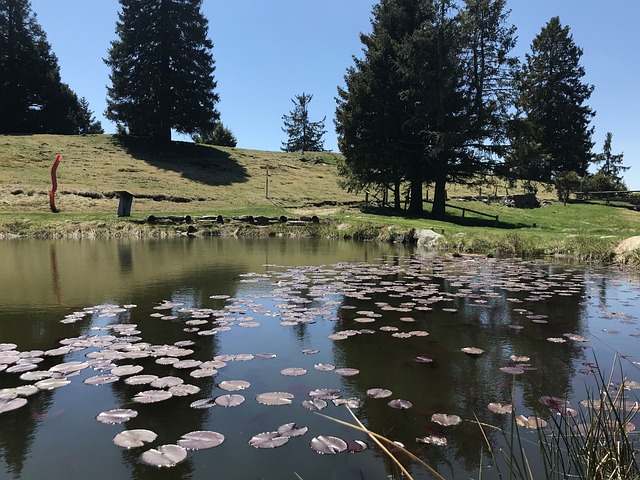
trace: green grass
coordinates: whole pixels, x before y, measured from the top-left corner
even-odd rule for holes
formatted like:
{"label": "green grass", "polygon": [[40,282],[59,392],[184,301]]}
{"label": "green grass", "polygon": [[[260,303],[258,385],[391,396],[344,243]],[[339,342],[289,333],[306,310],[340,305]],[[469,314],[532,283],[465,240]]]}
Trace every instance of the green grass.
{"label": "green grass", "polygon": [[[624,205],[611,206],[595,203],[562,203],[554,201],[538,209],[515,209],[493,202],[468,200],[480,195],[507,193],[507,186],[475,188],[458,185],[448,185],[449,204],[500,217],[498,225],[491,219],[469,212],[448,208],[445,222],[429,219],[429,204],[425,204],[425,215],[417,218],[371,205],[363,209],[364,195],[349,193],[339,187],[336,165],[341,156],[335,153],[288,153],[205,146],[176,141],[165,147],[157,147],[138,140],[107,135],[69,136],[47,135],[1,135],[0,140],[0,236],[24,235],[33,236],[88,236],[166,234],[116,217],[118,201],[112,192],[125,189],[135,194],[131,219],[141,221],[150,215],[221,215],[226,218],[244,215],[297,218],[301,215],[317,215],[323,219],[322,225],[309,228],[289,229],[288,233],[389,241],[413,238],[413,230],[427,228],[444,234],[439,247],[450,252],[529,257],[544,255],[562,255],[585,260],[608,261],[613,258],[616,245],[623,239],[640,234],[640,214]],[[57,153],[65,156],[58,169],[57,214],[50,213],[48,195],[51,186],[50,169]],[[539,199],[553,200],[553,193],[540,188]],[[632,253],[626,257],[629,262],[640,263],[640,254]],[[266,169],[270,165],[269,195],[266,199]],[[520,188],[508,188],[510,194],[524,193]],[[257,234],[269,232],[246,229],[246,233]]]}

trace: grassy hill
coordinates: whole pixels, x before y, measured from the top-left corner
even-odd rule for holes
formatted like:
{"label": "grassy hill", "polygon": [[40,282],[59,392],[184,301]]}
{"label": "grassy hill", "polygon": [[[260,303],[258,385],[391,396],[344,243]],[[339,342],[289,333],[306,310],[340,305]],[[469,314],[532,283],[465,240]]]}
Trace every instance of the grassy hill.
{"label": "grassy hill", "polygon": [[[118,199],[113,192],[125,190],[135,194],[131,219],[141,222],[150,215],[222,215],[228,217],[243,215],[287,216],[316,215],[327,220],[312,230],[303,228],[294,233],[369,239],[397,240],[409,237],[414,229],[427,228],[443,234],[441,248],[451,251],[525,256],[559,254],[582,258],[610,259],[620,240],[640,234],[640,214],[627,204],[577,203],[563,204],[555,201],[553,192],[540,191],[539,197],[549,201],[547,206],[535,209],[514,209],[500,203],[473,200],[481,194],[504,195],[507,191],[505,185],[485,185],[472,189],[458,185],[449,185],[448,190],[451,205],[474,210],[499,217],[499,224],[484,216],[449,208],[447,221],[433,221],[429,217],[409,218],[392,211],[373,207],[362,209],[364,195],[352,195],[339,187],[336,165],[340,155],[333,153],[288,153],[205,146],[177,142],[162,148],[138,140],[106,135],[75,136],[37,135],[0,136],[0,238],[17,235],[56,236],[70,233],[81,236],[126,235],[148,234],[125,219],[117,218]],[[58,170],[57,215],[49,210],[48,192],[51,187],[50,170],[57,153],[64,156]],[[266,193],[266,165],[269,169],[268,199]],[[508,193],[523,193],[512,189]]]}
{"label": "grassy hill", "polygon": [[[327,201],[353,202],[362,198],[347,193],[338,186],[335,166],[337,154],[321,153],[293,154],[196,145],[178,141],[165,148],[158,148],[142,141],[106,135],[70,136],[46,135],[24,135],[20,136],[0,136],[0,212],[49,212],[48,191],[51,187],[50,170],[57,153],[64,157],[57,171],[58,189],[56,204],[61,212],[88,213],[117,212],[117,203],[111,192],[125,190],[135,194],[133,212],[148,212],[233,213],[248,209],[269,211]],[[266,198],[266,165],[271,166],[269,173],[269,199]]]}

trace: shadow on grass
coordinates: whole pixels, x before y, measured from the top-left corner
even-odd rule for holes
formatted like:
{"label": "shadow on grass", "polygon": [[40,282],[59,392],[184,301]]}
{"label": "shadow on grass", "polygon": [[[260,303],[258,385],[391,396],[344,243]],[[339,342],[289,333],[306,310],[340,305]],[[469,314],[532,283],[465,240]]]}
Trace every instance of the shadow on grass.
{"label": "shadow on grass", "polygon": [[[454,215],[446,214],[444,219],[437,221],[463,226],[492,228],[508,230],[512,229],[529,228],[535,226],[522,223],[513,223],[500,221],[496,223],[495,219],[470,216],[463,217]],[[407,211],[394,209],[387,207],[377,207],[369,205],[360,209],[365,213],[382,216],[403,218],[408,219],[423,219],[426,221],[433,219],[427,211],[421,216],[410,215]],[[425,226],[430,228],[429,224]]]}
{"label": "shadow on grass", "polygon": [[228,153],[214,147],[193,144],[186,142],[173,142],[165,145],[152,143],[142,139],[124,136],[114,136],[112,142],[117,146],[123,149],[134,158],[143,161],[158,168],[177,172],[184,178],[196,182],[212,186],[222,186],[246,182],[248,178],[248,174],[245,168],[230,157]]}

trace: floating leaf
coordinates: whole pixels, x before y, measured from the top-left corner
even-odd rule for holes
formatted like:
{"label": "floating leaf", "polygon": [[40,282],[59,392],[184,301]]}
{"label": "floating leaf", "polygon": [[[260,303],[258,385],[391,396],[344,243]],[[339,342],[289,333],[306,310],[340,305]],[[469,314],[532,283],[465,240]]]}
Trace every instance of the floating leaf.
{"label": "floating leaf", "polygon": [[214,399],[215,404],[224,407],[234,407],[238,406],[243,403],[245,399],[242,395],[236,394],[230,395],[223,395],[219,396]]}
{"label": "floating leaf", "polygon": [[434,361],[433,358],[430,357],[426,355],[419,355],[415,357],[414,360],[415,361],[419,363],[431,363]]}
{"label": "floating leaf", "polygon": [[177,441],[178,445],[188,450],[198,450],[212,448],[216,447],[223,443],[225,439],[224,435],[213,431],[194,431],[183,435],[180,440]]}
{"label": "floating leaf", "polygon": [[119,380],[120,378],[119,376],[111,374],[106,374],[104,375],[99,375],[86,378],[83,383],[90,385],[101,385],[113,383]]}
{"label": "floating leaf", "polygon": [[162,390],[148,390],[140,392],[134,396],[133,401],[139,403],[154,403],[166,400],[173,396],[170,392]]}
{"label": "floating leaf", "polygon": [[551,337],[547,338],[547,341],[554,343],[566,343],[567,341],[566,339],[557,337]]}
{"label": "floating leaf", "polygon": [[289,441],[289,437],[285,436],[281,436],[276,432],[264,432],[254,436],[249,440],[249,444],[254,447],[263,449],[268,448],[274,448],[279,447],[285,444]]}
{"label": "floating leaf", "polygon": [[368,448],[367,444],[363,441],[359,440],[348,440],[346,441],[347,445],[347,452],[352,453],[358,453],[363,451],[367,449]]}
{"label": "floating leaf", "polygon": [[316,389],[308,393],[313,399],[331,400],[339,397],[340,393],[340,389],[324,388],[319,388],[321,389]]}
{"label": "floating leaf", "polygon": [[335,373],[341,376],[352,376],[356,375],[360,373],[358,369],[352,368],[339,368],[335,370]]}
{"label": "floating leaf", "polygon": [[172,365],[174,368],[183,369],[191,369],[199,366],[202,362],[198,360],[190,359],[186,359],[188,360],[182,360],[177,362]]}
{"label": "floating leaf", "polygon": [[73,362],[68,362],[56,365],[50,368],[49,367],[49,371],[59,373],[67,374],[72,372],[79,371],[88,367],[89,366],[87,362],[81,362],[75,361]]}
{"label": "floating leaf", "polygon": [[523,415],[519,415],[515,417],[515,419],[517,424],[526,428],[531,429],[543,428],[547,426],[547,422],[541,418],[533,416],[527,417]]}
{"label": "floating leaf", "polygon": [[382,388],[374,388],[367,390],[367,392],[366,392],[369,397],[378,399],[379,398],[386,398],[392,395],[392,393],[390,390]]}
{"label": "floating leaf", "polygon": [[488,405],[488,409],[494,413],[500,414],[504,414],[511,413],[513,410],[513,405],[511,404],[495,403],[489,403]]}
{"label": "floating leaf", "polygon": [[184,384],[176,386],[171,387],[167,390],[174,396],[186,396],[195,394],[200,392],[200,388],[194,385],[188,384]]}
{"label": "floating leaf", "polygon": [[216,406],[215,399],[216,398],[207,398],[203,399],[197,400],[190,404],[190,407],[198,409],[202,409],[209,408]]}
{"label": "floating leaf", "polygon": [[313,411],[318,411],[323,409],[327,407],[328,405],[326,401],[321,399],[315,399],[311,400],[306,400],[302,402],[302,406],[307,409]]}
{"label": "floating leaf", "polygon": [[524,356],[511,355],[510,358],[512,361],[517,362],[528,362],[530,359],[530,357]]}
{"label": "floating leaf", "polygon": [[12,399],[0,399],[0,414],[19,408],[27,404],[27,400],[24,398],[14,398]]}
{"label": "floating leaf", "polygon": [[151,382],[150,385],[155,388],[167,388],[177,386],[182,384],[185,382],[181,378],[172,376],[164,376],[166,377],[161,377]]}
{"label": "floating leaf", "polygon": [[445,426],[453,426],[457,425],[463,421],[459,416],[455,415],[439,414],[433,414],[431,417],[431,421],[439,424]]}
{"label": "floating leaf", "polygon": [[437,436],[425,436],[427,437],[417,438],[416,437],[416,441],[419,443],[429,444],[439,446],[446,446],[447,444],[447,439],[443,437]]}
{"label": "floating leaf", "polygon": [[277,429],[277,433],[281,436],[292,437],[296,437],[304,435],[308,431],[308,427],[299,427],[294,423],[289,423],[281,426]]}
{"label": "floating leaf", "polygon": [[256,396],[256,400],[260,403],[266,405],[278,406],[283,405],[287,405],[291,404],[294,397],[294,395],[290,393],[286,392],[266,392],[268,393],[263,393]]}
{"label": "floating leaf", "polygon": [[314,365],[314,369],[318,370],[319,371],[332,371],[336,369],[335,365],[331,364],[325,364],[319,363]]}
{"label": "floating leaf", "polygon": [[187,455],[187,450],[179,445],[163,445],[155,449],[151,449],[143,453],[140,457],[141,462],[149,465],[161,468],[164,467],[172,467],[186,459]]}
{"label": "floating leaf", "polygon": [[388,402],[388,406],[395,409],[409,409],[413,406],[411,402],[407,400],[399,399],[395,399]]}
{"label": "floating leaf", "polygon": [[228,391],[240,391],[250,387],[250,383],[246,381],[240,380],[229,380],[223,381],[218,385],[221,389]]}
{"label": "floating leaf", "polygon": [[197,369],[190,371],[189,375],[194,378],[200,378],[211,377],[215,376],[218,372],[218,370],[211,368],[204,368],[206,369],[199,368],[201,369]]}
{"label": "floating leaf", "polygon": [[124,382],[129,385],[140,385],[149,384],[154,381],[158,379],[159,377],[155,375],[135,375],[125,378]]}
{"label": "floating leaf", "polygon": [[113,439],[113,443],[118,446],[129,449],[129,448],[140,447],[147,443],[153,442],[157,438],[157,434],[150,430],[142,429],[134,429],[132,430],[125,430],[116,435]]}
{"label": "floating leaf", "polygon": [[522,368],[518,367],[504,366],[506,367],[501,367],[500,370],[505,373],[513,375],[519,375],[524,373],[526,371]]}
{"label": "floating leaf", "polygon": [[293,368],[288,368],[281,370],[281,374],[285,376],[300,376],[305,374],[308,372],[305,369],[296,367],[291,367]]}
{"label": "floating leaf", "polygon": [[68,385],[72,382],[65,378],[46,378],[48,379],[41,380],[35,383],[34,385],[41,390],[50,390]]}
{"label": "floating leaf", "polygon": [[475,356],[480,355],[485,351],[481,349],[476,347],[465,347],[461,349],[461,351],[469,355]]}
{"label": "floating leaf", "polygon": [[106,411],[102,412],[96,416],[96,420],[102,423],[109,424],[120,424],[126,422],[132,418],[136,417],[139,413],[137,411],[130,409],[113,409]]}
{"label": "floating leaf", "polygon": [[320,454],[335,454],[346,451],[347,447],[347,443],[343,440],[337,437],[331,436],[319,436],[313,438],[310,442],[311,449]]}

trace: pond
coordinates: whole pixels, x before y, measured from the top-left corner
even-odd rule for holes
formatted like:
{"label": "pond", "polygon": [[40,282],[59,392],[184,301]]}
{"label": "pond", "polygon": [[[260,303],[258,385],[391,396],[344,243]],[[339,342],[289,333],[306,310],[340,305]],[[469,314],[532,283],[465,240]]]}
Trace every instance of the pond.
{"label": "pond", "polygon": [[[495,448],[503,446],[514,416],[489,410],[488,404],[513,404],[518,415],[552,420],[547,396],[568,400],[576,410],[597,385],[596,360],[604,375],[619,383],[624,375],[634,402],[640,377],[638,305],[640,280],[625,271],[549,262],[441,256],[396,245],[301,239],[211,239],[181,238],[161,240],[59,241],[18,240],[0,244],[0,477],[19,479],[302,479],[306,480],[402,478],[397,468],[366,434],[327,418],[356,423],[348,409],[369,429],[402,444],[446,478],[495,478],[500,474],[487,452],[483,431]],[[434,478],[404,452],[393,452],[414,478]],[[516,426],[526,449],[535,449],[539,432]]]}

